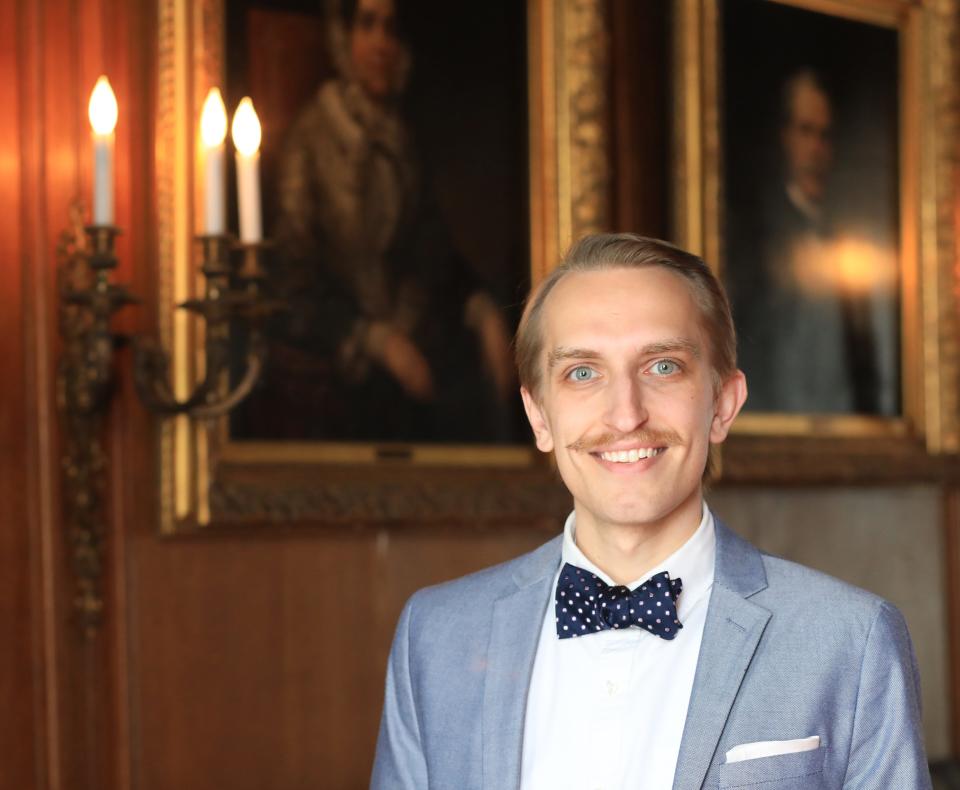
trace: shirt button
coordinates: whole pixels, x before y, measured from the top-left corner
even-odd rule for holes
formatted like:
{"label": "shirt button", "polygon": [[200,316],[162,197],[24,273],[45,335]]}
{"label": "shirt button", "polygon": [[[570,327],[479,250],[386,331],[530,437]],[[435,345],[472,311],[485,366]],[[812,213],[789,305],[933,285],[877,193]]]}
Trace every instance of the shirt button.
{"label": "shirt button", "polygon": [[608,695],[611,697],[616,696],[619,691],[619,686],[616,682],[609,680],[606,683]]}

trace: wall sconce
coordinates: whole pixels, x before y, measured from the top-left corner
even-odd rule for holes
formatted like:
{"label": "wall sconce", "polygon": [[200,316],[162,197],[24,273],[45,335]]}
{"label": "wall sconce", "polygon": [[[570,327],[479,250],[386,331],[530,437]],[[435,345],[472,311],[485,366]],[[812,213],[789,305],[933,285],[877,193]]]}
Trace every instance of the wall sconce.
{"label": "wall sconce", "polygon": [[[105,519],[102,504],[105,464],[100,436],[113,388],[113,353],[128,339],[110,330],[113,313],[138,300],[123,286],[110,282],[110,272],[116,268],[115,240],[120,231],[114,224],[113,161],[118,105],[106,77],[100,77],[91,95],[88,111],[93,132],[94,164],[93,224],[82,228],[82,211],[76,206],[70,211],[74,230],[63,235],[59,251],[60,331],[64,346],[58,368],[58,402],[65,433],[64,508],[77,586],[74,608],[85,634],[92,637],[101,621],[103,603],[99,588]],[[169,357],[155,341],[136,340],[133,373],[137,394],[148,409],[161,416],[186,415],[195,419],[210,419],[225,415],[250,393],[262,373],[266,352],[262,324],[282,306],[262,296],[260,200],[258,169],[260,126],[250,99],[245,99],[235,115],[233,133],[236,150],[242,240],[237,242],[225,232],[225,162],[226,112],[219,91],[213,88],[205,103],[201,126],[205,153],[205,232],[198,237],[204,294],[178,306],[204,319],[205,372],[189,397],[178,401],[169,380]],[[234,385],[230,385],[231,357],[236,347],[230,333],[231,325],[243,328],[245,370]]]}

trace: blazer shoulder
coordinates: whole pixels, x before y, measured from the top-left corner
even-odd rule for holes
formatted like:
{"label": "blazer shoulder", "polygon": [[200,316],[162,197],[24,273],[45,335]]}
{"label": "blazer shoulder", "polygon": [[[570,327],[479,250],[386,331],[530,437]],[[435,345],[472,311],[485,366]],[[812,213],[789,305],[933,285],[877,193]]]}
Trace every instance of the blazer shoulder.
{"label": "blazer shoulder", "polygon": [[811,612],[826,611],[870,625],[877,617],[881,609],[887,608],[895,610],[894,606],[880,596],[841,580],[828,574],[777,556],[760,552],[767,576],[768,586],[757,598],[759,603],[776,608],[803,608]]}
{"label": "blazer shoulder", "polygon": [[833,612],[843,611],[872,621],[883,607],[895,608],[879,596],[827,574],[796,562],[765,552],[732,530],[721,521],[717,519],[717,583],[727,587],[774,612],[794,609],[821,610]]}

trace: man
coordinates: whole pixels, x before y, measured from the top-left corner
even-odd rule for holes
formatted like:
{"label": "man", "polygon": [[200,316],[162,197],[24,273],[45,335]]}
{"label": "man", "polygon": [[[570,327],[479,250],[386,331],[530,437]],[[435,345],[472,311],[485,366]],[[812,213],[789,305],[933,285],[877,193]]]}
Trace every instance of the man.
{"label": "man", "polygon": [[821,222],[827,181],[831,169],[833,156],[833,123],[831,103],[828,95],[816,73],[809,69],[803,69],[789,78],[784,87],[784,114],[781,138],[786,170],[786,196],[793,207],[811,223]]}
{"label": "man", "polygon": [[665,243],[627,234],[586,237],[531,296],[518,332],[517,355],[523,401],[540,450],[552,453],[575,504],[561,537],[514,561],[413,595],[402,613],[389,663],[385,704],[372,780],[373,788],[550,788],[764,788],[930,788],[920,730],[918,682],[912,648],[902,617],[892,605],[822,574],[759,552],[714,518],[703,501],[703,478],[710,445],[722,442],[747,395],[744,375],[736,369],[734,332],[725,294],[701,260]]}
{"label": "man", "polygon": [[[746,211],[748,227],[732,232],[730,277],[741,334],[743,365],[754,381],[750,408],[762,411],[889,414],[896,413],[895,382],[880,382],[875,338],[878,329],[887,334],[895,332],[886,302],[874,304],[862,282],[852,288],[849,280],[850,256],[837,229],[836,194],[831,202],[829,187],[834,165],[834,119],[831,98],[818,73],[804,67],[790,75],[783,84],[779,145],[783,174],[773,189],[764,194],[755,210]],[[896,343],[888,342],[892,353]]]}

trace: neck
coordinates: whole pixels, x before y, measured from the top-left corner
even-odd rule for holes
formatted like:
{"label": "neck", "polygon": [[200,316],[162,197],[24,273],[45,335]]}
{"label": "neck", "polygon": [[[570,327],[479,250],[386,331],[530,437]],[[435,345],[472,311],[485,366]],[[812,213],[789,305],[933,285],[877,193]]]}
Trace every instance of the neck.
{"label": "neck", "polygon": [[387,96],[378,98],[370,94],[357,80],[348,79],[341,82],[343,99],[350,113],[366,128],[397,122],[397,112],[399,104],[396,97]]}
{"label": "neck", "polygon": [[701,523],[703,512],[702,493],[698,492],[667,516],[657,521],[634,524],[623,524],[598,521],[577,508],[575,540],[578,547],[588,559],[618,584],[627,585],[646,576],[654,568],[675,552],[691,538]]}

